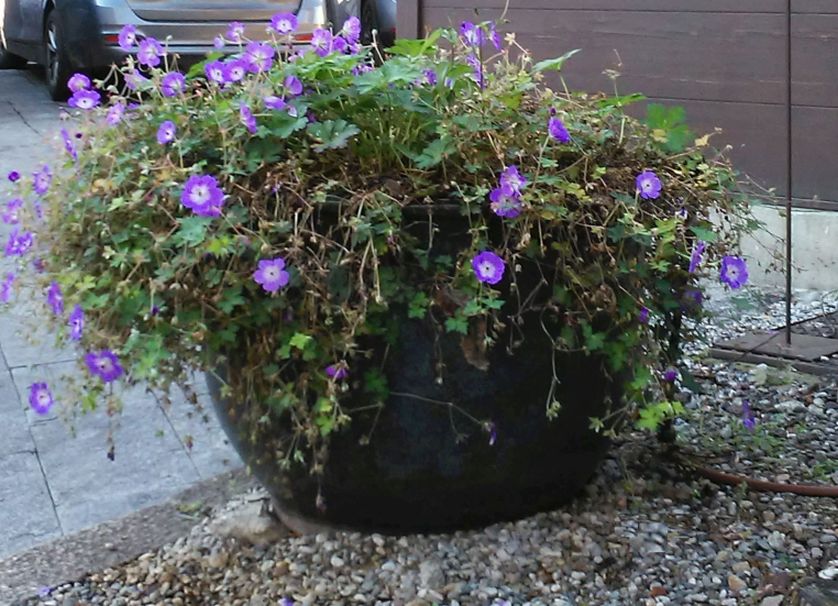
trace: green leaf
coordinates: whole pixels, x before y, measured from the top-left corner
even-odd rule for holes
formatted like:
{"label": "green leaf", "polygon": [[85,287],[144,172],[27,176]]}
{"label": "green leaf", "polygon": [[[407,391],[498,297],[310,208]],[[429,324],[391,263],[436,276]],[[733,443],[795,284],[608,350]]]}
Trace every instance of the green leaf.
{"label": "green leaf", "polygon": [[419,292],[414,295],[409,304],[408,317],[411,318],[421,318],[425,317],[430,301],[428,297],[425,293]]}
{"label": "green leaf", "polygon": [[695,136],[685,124],[685,110],[679,106],[668,107],[660,104],[650,103],[647,108],[646,123],[652,131],[652,137],[662,143],[667,150],[674,153],[682,151],[695,140]]}
{"label": "green leaf", "polygon": [[560,71],[567,60],[582,50],[580,49],[574,49],[558,57],[541,61],[535,64],[532,69],[534,73],[538,73],[550,70],[555,71]]}
{"label": "green leaf", "polygon": [[316,152],[321,153],[329,149],[338,149],[346,146],[350,138],[361,132],[359,128],[353,124],[351,124],[342,119],[336,120],[328,120],[321,122],[316,122],[308,126],[308,131],[314,139],[321,142],[313,147]]}
{"label": "green leaf", "polygon": [[413,158],[418,168],[426,170],[440,163],[457,149],[452,138],[447,136],[442,136],[429,144],[418,156]]}
{"label": "green leaf", "polygon": [[172,240],[176,247],[180,247],[197,246],[205,241],[208,229],[214,218],[208,217],[191,216],[179,220],[180,227],[178,231],[172,236]]}
{"label": "green leaf", "polygon": [[468,334],[468,323],[466,318],[462,317],[451,317],[446,319],[445,326],[447,332],[459,333],[464,335]]}
{"label": "green leaf", "polygon": [[705,228],[697,226],[692,226],[688,229],[700,240],[710,243],[716,242],[719,239],[716,233],[710,229]]}
{"label": "green leaf", "polygon": [[301,350],[305,349],[314,338],[309,335],[302,333],[295,333],[289,341],[289,345],[294,348]]}

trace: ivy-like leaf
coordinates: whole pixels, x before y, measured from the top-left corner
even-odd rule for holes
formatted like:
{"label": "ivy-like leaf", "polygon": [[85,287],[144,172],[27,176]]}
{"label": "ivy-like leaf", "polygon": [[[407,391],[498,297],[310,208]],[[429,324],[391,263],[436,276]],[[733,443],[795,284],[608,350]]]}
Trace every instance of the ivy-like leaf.
{"label": "ivy-like leaf", "polygon": [[350,139],[355,135],[360,133],[360,129],[353,124],[351,124],[342,119],[336,120],[328,120],[321,122],[316,122],[308,126],[308,132],[321,143],[312,146],[316,152],[321,153],[329,149],[335,149],[345,147]]}

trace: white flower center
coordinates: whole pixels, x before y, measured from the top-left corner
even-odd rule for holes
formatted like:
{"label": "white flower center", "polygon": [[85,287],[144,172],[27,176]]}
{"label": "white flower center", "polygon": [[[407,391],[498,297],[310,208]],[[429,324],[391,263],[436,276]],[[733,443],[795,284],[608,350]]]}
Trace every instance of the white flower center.
{"label": "white flower center", "polygon": [[485,277],[490,277],[494,275],[494,266],[486,261],[481,264],[481,274]]}
{"label": "white flower center", "polygon": [[277,280],[279,277],[279,269],[274,266],[271,266],[265,270],[265,275],[268,280],[273,281]]}
{"label": "white flower center", "polygon": [[190,196],[192,200],[195,204],[204,204],[209,200],[210,196],[209,188],[205,185],[198,185],[193,188]]}
{"label": "white flower center", "polygon": [[112,362],[107,358],[99,358],[97,362],[97,366],[101,372],[110,372],[113,368]]}
{"label": "white flower center", "polygon": [[37,402],[42,406],[47,406],[50,401],[50,397],[48,393],[44,390],[39,390],[36,397]]}

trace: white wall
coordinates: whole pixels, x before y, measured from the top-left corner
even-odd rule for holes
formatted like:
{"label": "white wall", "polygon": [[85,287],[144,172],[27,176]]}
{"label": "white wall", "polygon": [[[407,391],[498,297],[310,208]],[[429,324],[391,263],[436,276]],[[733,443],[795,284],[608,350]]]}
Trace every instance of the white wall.
{"label": "white wall", "polygon": [[[795,289],[838,290],[838,212],[807,210],[793,210],[792,257],[795,270],[793,274],[793,285]],[[759,205],[753,208],[755,217],[764,223],[766,227],[742,241],[742,250],[749,263],[750,276],[753,284],[765,286],[784,286],[785,222],[785,209],[777,206]]]}

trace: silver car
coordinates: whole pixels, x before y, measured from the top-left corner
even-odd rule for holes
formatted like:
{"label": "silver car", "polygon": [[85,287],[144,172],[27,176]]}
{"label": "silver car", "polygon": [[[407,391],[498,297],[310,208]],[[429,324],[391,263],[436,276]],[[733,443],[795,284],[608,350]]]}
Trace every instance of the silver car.
{"label": "silver car", "polygon": [[0,69],[20,67],[30,60],[46,67],[46,84],[53,99],[61,100],[67,97],[67,80],[76,70],[96,75],[123,59],[125,52],[118,46],[118,34],[123,25],[134,24],[139,35],[168,41],[169,51],[179,54],[186,63],[197,61],[212,49],[215,38],[226,31],[229,23],[235,21],[243,23],[246,38],[257,40],[266,39],[266,25],[274,14],[288,12],[296,14],[298,21],[297,42],[307,43],[313,30],[331,24],[338,28],[351,15],[362,19],[362,35],[368,40],[376,29],[383,42],[388,44],[395,35],[395,0],[0,0]]}

